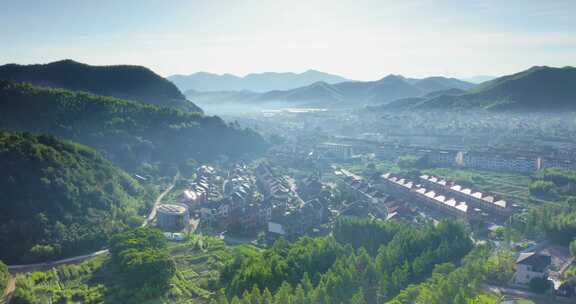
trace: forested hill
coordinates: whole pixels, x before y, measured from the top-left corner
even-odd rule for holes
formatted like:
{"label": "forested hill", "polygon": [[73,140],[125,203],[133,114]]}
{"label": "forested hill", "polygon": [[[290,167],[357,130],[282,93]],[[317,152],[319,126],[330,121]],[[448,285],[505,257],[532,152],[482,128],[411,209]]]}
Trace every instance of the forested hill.
{"label": "forested hill", "polygon": [[10,263],[34,262],[54,259],[65,256],[70,256],[98,249],[105,245],[110,235],[127,227],[129,223],[135,226],[140,224],[138,213],[146,212],[143,202],[153,200],[143,188],[127,174],[114,166],[93,149],[77,144],[62,141],[48,135],[32,135],[28,133],[11,133],[0,131],[0,192],[2,197],[0,207],[0,260]]}
{"label": "forested hill", "polygon": [[98,95],[109,96],[142,102],[174,107],[188,111],[199,112],[203,111],[193,103],[187,100],[174,84],[145,67],[124,65],[112,66],[93,66],[76,62],[72,60],[63,60],[46,64],[23,65],[11,64],[0,66],[0,80],[9,80],[19,82],[28,82],[33,84],[77,91],[87,91]]}
{"label": "forested hill", "polygon": [[121,167],[132,170],[145,163],[157,162],[178,164],[189,159],[200,161],[209,161],[221,156],[234,158],[256,156],[267,147],[266,141],[256,132],[226,123],[218,117],[205,116],[199,113],[187,113],[169,108],[94,95],[89,93],[39,87],[33,85],[0,81],[0,128],[41,133],[46,133],[85,144],[103,151],[105,156]]}
{"label": "forested hill", "polygon": [[388,105],[384,105],[379,109],[386,110],[402,109],[407,110],[452,110],[485,109],[495,111],[576,111],[576,68],[572,67],[557,68],[542,66],[536,66],[524,71],[514,74],[497,78],[482,84],[466,92],[440,94],[436,96],[429,96],[415,100],[398,100]]}

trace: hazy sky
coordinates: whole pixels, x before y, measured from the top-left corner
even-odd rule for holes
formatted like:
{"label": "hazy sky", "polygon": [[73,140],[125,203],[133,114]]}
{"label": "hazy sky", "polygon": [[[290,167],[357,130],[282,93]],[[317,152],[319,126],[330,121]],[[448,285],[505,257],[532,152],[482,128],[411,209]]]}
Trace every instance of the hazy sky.
{"label": "hazy sky", "polygon": [[389,1],[385,0],[187,0],[0,0],[0,63],[43,63],[68,58],[92,64],[131,64],[144,65],[163,75],[203,71],[240,74],[267,71],[301,71],[313,69],[339,74],[356,79],[375,79],[391,73],[417,77],[432,75],[463,77],[482,74],[497,75],[511,73],[536,65],[566,66],[576,64],[576,0],[463,0],[442,1],[424,0]]}

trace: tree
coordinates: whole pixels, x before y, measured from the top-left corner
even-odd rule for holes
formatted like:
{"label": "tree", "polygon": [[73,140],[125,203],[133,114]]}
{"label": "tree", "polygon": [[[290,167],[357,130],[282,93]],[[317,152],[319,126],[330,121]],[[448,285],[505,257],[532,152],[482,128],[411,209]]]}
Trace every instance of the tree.
{"label": "tree", "polygon": [[534,278],[529,282],[529,286],[530,290],[536,293],[543,293],[547,291],[550,287],[550,283],[547,279],[541,278]]}
{"label": "tree", "polygon": [[532,182],[529,187],[529,191],[532,196],[538,197],[550,199],[550,198],[555,199],[558,195],[556,191],[556,187],[554,183],[549,181],[538,180],[533,182]]}
{"label": "tree", "polygon": [[367,304],[367,303],[364,297],[364,293],[362,288],[360,288],[352,297],[352,298],[350,302],[352,304]]}
{"label": "tree", "polygon": [[165,238],[159,230],[146,227],[131,230],[115,235],[110,242],[110,250],[113,262],[122,276],[127,286],[140,290],[150,297],[157,295],[166,288],[176,271],[175,264],[168,252]]}
{"label": "tree", "polygon": [[34,296],[31,292],[25,289],[21,288],[17,288],[12,296],[10,303],[13,304],[39,304],[40,302]]}
{"label": "tree", "polygon": [[10,276],[7,266],[1,261],[0,262],[0,292],[2,292],[4,291],[6,287]]}

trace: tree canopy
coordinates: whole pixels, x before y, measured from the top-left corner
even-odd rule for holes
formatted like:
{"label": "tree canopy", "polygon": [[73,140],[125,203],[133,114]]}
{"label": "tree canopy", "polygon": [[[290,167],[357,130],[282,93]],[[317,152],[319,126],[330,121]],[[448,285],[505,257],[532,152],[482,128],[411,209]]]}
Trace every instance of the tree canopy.
{"label": "tree canopy", "polygon": [[442,222],[436,226],[430,225],[418,228],[405,223],[362,220],[343,220],[336,224],[333,238],[305,238],[293,244],[280,241],[260,256],[249,258],[236,257],[221,273],[227,296],[222,295],[216,302],[223,303],[380,303],[384,300],[391,299],[409,284],[419,282],[427,278],[433,270],[435,265],[448,262],[457,262],[472,249],[472,244],[462,223],[451,221]]}
{"label": "tree canopy", "polygon": [[95,95],[88,93],[46,88],[31,85],[0,81],[0,128],[39,133],[46,133],[85,144],[102,151],[107,158],[123,168],[133,170],[146,163],[162,162],[178,165],[190,159],[201,161],[213,160],[222,155],[231,158],[253,157],[263,152],[267,146],[265,140],[257,133],[250,129],[243,129],[226,123],[217,116],[205,116],[199,113],[188,113],[170,108]]}
{"label": "tree canopy", "polygon": [[9,274],[7,266],[1,261],[0,262],[0,293],[3,293],[6,288],[9,277],[10,274]]}
{"label": "tree canopy", "polygon": [[60,140],[48,135],[34,135],[26,133],[0,132],[0,192],[2,196],[0,207],[0,244],[11,244],[0,249],[0,259],[10,263],[44,261],[98,249],[105,245],[109,236],[128,227],[129,219],[146,210],[144,201],[153,199],[148,197],[149,193],[126,173],[115,167],[97,152],[85,146]]}
{"label": "tree canopy", "polygon": [[165,237],[159,230],[147,227],[132,229],[116,235],[110,240],[110,249],[112,261],[122,275],[127,286],[134,288],[139,289],[147,295],[151,297],[159,294],[168,287],[168,285],[176,270],[174,262],[168,252]]}

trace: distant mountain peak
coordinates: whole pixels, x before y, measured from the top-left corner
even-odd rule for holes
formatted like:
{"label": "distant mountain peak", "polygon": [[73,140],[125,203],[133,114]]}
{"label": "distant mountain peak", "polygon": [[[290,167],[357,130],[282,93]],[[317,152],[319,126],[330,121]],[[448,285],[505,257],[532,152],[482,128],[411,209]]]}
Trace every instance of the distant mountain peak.
{"label": "distant mountain peak", "polygon": [[322,81],[331,84],[347,81],[349,80],[337,75],[330,74],[315,70],[310,69],[301,73],[287,72],[271,72],[251,73],[242,77],[231,74],[224,74],[220,75],[203,72],[194,73],[187,76],[183,75],[175,75],[167,77],[183,91],[193,90],[199,92],[230,91],[243,91],[264,92],[276,90],[288,90],[307,86],[319,81]]}
{"label": "distant mountain peak", "polygon": [[48,63],[47,65],[53,65],[66,64],[66,65],[70,64],[81,65],[86,65],[84,64],[79,62],[72,59],[62,59],[64,60],[60,60]]}

